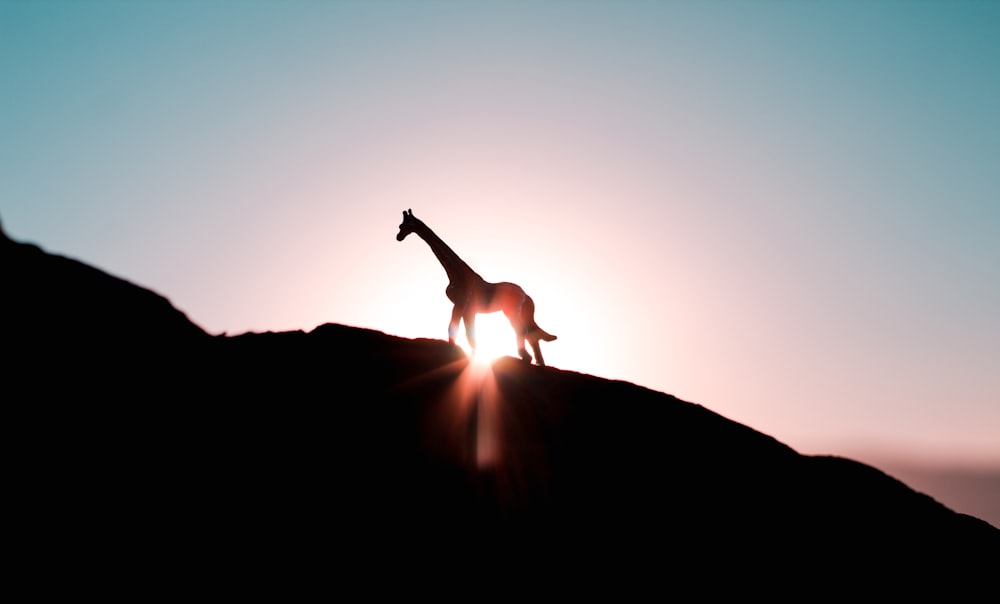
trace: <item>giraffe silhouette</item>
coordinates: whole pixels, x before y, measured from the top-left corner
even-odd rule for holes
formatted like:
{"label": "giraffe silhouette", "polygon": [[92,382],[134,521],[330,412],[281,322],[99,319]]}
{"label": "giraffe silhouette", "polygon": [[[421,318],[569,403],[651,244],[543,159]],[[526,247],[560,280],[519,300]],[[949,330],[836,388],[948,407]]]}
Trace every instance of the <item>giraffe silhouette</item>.
{"label": "giraffe silhouette", "polygon": [[515,333],[518,353],[523,360],[530,363],[533,356],[525,349],[525,340],[529,344],[534,354],[534,362],[541,367],[545,365],[539,341],[556,341],[557,337],[541,329],[534,320],[534,302],[519,285],[508,282],[490,283],[477,273],[422,221],[414,216],[411,209],[403,211],[403,219],[396,237],[397,241],[403,241],[410,233],[414,233],[426,242],[445,270],[449,279],[445,294],[454,304],[448,330],[448,341],[454,345],[460,323],[464,321],[468,343],[474,354],[476,346],[475,325],[476,314],[502,311],[510,323]]}

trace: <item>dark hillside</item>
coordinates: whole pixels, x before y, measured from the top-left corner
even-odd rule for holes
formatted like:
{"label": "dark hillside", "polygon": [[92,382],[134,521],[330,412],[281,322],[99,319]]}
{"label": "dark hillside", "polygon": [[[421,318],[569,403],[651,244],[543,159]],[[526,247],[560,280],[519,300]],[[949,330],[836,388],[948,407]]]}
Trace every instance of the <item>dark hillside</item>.
{"label": "dark hillside", "polygon": [[[1000,562],[1000,531],[979,519],[953,511],[875,468],[844,458],[803,456],[776,440],[703,407],[629,383],[501,358],[490,371],[473,371],[460,349],[440,340],[402,338],[332,322],[309,331],[210,336],[157,294],[76,261],[4,238],[0,245],[3,269],[4,401],[14,446],[7,493],[19,534],[14,542],[24,566],[93,584],[111,576],[182,588],[195,579],[246,586],[291,575],[333,589],[370,571],[390,583],[400,570],[421,570],[436,583],[460,569],[495,570],[501,578],[530,576],[559,586],[559,593],[587,593],[590,582],[613,583],[625,575],[634,587],[796,593],[798,581],[809,581],[808,593],[855,592],[862,584],[895,593],[977,592],[994,581]],[[727,583],[748,572],[766,584]],[[722,583],[703,584],[705,570]]]}

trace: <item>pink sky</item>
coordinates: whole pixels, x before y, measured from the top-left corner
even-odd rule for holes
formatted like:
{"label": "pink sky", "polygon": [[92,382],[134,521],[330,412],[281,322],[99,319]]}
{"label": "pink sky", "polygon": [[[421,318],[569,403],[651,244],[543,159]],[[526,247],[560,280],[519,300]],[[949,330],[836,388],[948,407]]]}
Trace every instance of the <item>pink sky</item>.
{"label": "pink sky", "polygon": [[487,279],[517,281],[536,299],[538,323],[560,338],[544,347],[549,366],[629,381],[694,402],[773,436],[803,453],[846,455],[868,461],[882,454],[929,463],[1000,467],[1000,183],[1000,119],[994,105],[1000,91],[1000,6],[989,3],[560,3],[325,3],[289,2],[238,3],[0,3],[0,211],[10,236],[83,260],[162,293],[210,333],[309,329],[329,321],[367,327],[406,337],[445,338],[450,309],[444,272],[422,241],[393,239],[403,211],[409,207]]}

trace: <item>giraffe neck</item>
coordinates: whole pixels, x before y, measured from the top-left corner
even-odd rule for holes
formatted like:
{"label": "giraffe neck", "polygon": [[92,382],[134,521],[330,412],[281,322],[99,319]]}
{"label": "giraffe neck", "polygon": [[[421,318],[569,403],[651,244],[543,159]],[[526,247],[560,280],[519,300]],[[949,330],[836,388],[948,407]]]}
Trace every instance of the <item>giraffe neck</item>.
{"label": "giraffe neck", "polygon": [[472,282],[484,282],[485,280],[468,266],[455,252],[428,227],[422,222],[418,221],[418,226],[413,231],[426,242],[445,270],[451,283],[456,284]]}

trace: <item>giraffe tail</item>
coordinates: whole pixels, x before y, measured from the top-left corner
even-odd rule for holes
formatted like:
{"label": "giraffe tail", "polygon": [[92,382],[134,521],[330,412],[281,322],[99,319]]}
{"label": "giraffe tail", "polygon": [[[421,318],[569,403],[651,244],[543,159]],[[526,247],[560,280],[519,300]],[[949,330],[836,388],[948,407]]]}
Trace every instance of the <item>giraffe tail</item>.
{"label": "giraffe tail", "polygon": [[530,296],[525,296],[524,305],[522,309],[522,316],[525,320],[524,322],[527,327],[525,331],[525,337],[545,341],[552,341],[557,339],[557,336],[551,334],[540,328],[534,320],[534,302]]}
{"label": "giraffe tail", "polygon": [[557,339],[557,336],[550,334],[534,324],[530,330],[529,328],[529,335],[534,338],[544,341],[553,341]]}

